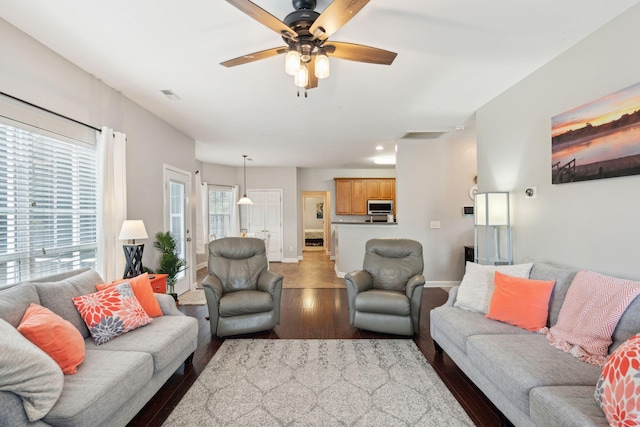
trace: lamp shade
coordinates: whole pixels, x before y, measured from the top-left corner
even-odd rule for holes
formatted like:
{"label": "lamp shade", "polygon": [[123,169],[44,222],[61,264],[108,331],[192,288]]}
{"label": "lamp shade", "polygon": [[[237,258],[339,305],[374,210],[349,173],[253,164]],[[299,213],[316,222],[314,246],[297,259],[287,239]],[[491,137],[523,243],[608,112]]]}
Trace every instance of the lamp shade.
{"label": "lamp shade", "polygon": [[294,78],[294,85],[300,88],[303,88],[307,86],[309,81],[308,70],[306,66],[307,65],[302,65],[299,70],[295,73]]}
{"label": "lamp shade", "polygon": [[329,77],[330,73],[330,68],[329,59],[323,49],[316,55],[315,62],[315,76],[320,79]]}
{"label": "lamp shade", "polygon": [[290,75],[294,76],[300,68],[300,56],[298,52],[294,49],[290,49],[286,54],[285,61],[285,72]]}
{"label": "lamp shade", "polygon": [[239,205],[253,205],[254,203],[250,200],[246,194],[236,203]]}
{"label": "lamp shade", "polygon": [[148,236],[144,224],[142,220],[124,220],[119,236],[119,240],[127,240],[144,239],[148,238]]}
{"label": "lamp shade", "polygon": [[476,193],[474,197],[475,205],[474,211],[475,217],[475,225],[494,226],[504,226],[510,224],[509,213],[509,192],[488,192],[486,193]]}

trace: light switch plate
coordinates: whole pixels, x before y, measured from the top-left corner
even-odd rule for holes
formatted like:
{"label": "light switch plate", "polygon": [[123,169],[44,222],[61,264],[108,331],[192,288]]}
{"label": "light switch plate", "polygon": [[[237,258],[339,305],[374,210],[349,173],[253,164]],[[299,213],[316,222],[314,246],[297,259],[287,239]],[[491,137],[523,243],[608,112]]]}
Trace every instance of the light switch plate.
{"label": "light switch plate", "polygon": [[440,221],[431,221],[430,223],[430,227],[433,229],[439,229],[441,228],[441,224]]}

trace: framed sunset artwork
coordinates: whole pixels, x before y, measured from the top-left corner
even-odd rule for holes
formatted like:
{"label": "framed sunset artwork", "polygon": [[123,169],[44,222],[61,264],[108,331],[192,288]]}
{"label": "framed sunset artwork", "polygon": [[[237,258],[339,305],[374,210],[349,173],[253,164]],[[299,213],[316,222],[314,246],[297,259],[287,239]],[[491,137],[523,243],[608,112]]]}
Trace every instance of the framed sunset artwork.
{"label": "framed sunset artwork", "polygon": [[558,184],[640,174],[640,82],[634,85],[552,117],[552,184]]}

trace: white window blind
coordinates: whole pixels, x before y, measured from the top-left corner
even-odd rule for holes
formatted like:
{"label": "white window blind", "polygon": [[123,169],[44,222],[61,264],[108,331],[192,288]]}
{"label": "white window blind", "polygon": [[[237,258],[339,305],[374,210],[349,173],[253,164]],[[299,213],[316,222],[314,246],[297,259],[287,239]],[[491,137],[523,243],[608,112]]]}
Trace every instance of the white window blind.
{"label": "white window blind", "polygon": [[97,181],[96,145],[64,137],[5,118],[0,118],[0,287],[43,276],[69,271],[86,266],[95,268],[97,252],[96,230],[97,226]]}
{"label": "white window blind", "polygon": [[210,241],[217,238],[228,237],[234,235],[230,225],[233,221],[232,216],[235,210],[235,202],[232,197],[232,189],[227,187],[208,185],[208,213],[209,239]]}

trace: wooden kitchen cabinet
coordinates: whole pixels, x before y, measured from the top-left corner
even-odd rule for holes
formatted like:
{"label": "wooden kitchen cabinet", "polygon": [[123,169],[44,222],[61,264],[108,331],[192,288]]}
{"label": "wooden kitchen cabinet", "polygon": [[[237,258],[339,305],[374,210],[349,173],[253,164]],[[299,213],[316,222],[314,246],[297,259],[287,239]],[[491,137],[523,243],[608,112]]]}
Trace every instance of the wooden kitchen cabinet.
{"label": "wooden kitchen cabinet", "polygon": [[379,200],[395,200],[395,179],[379,179]]}
{"label": "wooden kitchen cabinet", "polygon": [[367,200],[395,200],[395,179],[367,179]]}
{"label": "wooden kitchen cabinet", "polygon": [[380,180],[376,179],[368,179],[367,182],[367,199],[369,200],[380,199]]}
{"label": "wooden kitchen cabinet", "polygon": [[395,200],[395,179],[391,178],[334,178],[336,186],[336,215],[367,215],[367,200]]}
{"label": "wooden kitchen cabinet", "polygon": [[367,179],[353,179],[351,187],[351,213],[354,215],[367,215]]}
{"label": "wooden kitchen cabinet", "polygon": [[351,179],[335,179],[336,191],[336,215],[351,215]]}

